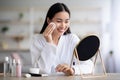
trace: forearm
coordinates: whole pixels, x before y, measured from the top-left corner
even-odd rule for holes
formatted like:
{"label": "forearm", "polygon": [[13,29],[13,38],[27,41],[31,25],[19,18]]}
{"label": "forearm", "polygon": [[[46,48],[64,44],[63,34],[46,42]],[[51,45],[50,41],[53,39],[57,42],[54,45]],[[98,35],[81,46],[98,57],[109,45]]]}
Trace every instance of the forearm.
{"label": "forearm", "polygon": [[35,67],[39,67],[40,68],[40,72],[43,73],[49,73],[51,71],[51,67],[53,66],[56,56],[56,47],[48,43],[49,44],[47,44],[42,48],[41,49],[36,47],[35,50],[33,48],[31,53],[32,55],[33,60],[32,58],[32,60],[34,68]]}

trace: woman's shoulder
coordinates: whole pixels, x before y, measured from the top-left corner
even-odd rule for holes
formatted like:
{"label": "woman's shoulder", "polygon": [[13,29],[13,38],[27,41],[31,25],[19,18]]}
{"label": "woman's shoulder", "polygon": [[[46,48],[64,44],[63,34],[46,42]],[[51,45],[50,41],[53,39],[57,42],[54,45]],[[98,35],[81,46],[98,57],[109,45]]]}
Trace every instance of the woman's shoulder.
{"label": "woman's shoulder", "polygon": [[65,35],[65,39],[68,41],[73,42],[79,42],[80,41],[79,37],[75,34],[74,33],[70,33],[70,34]]}
{"label": "woman's shoulder", "polygon": [[33,37],[33,39],[39,39],[43,38],[43,35],[41,34],[34,34]]}
{"label": "woman's shoulder", "polygon": [[66,37],[73,38],[79,38],[76,34],[70,33],[71,34],[67,34]]}
{"label": "woman's shoulder", "polygon": [[34,35],[33,36],[31,43],[32,41],[32,43],[37,45],[38,44],[44,44],[46,41],[43,35],[41,34],[36,34]]}
{"label": "woman's shoulder", "polygon": [[34,36],[33,34],[32,40],[35,41],[44,41],[44,36],[41,34],[35,34]]}

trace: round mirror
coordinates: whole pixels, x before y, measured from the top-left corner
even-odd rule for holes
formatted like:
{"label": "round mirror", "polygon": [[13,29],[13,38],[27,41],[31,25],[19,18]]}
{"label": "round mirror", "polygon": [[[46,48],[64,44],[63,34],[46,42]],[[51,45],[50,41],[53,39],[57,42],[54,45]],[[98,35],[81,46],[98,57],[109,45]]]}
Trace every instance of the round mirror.
{"label": "round mirror", "polygon": [[83,61],[87,60],[91,58],[95,55],[98,50],[100,45],[100,41],[98,37],[94,35],[89,35],[91,36],[88,36],[81,40],[79,44],[77,45],[76,50],[77,48],[77,52],[79,59],[79,60]]}

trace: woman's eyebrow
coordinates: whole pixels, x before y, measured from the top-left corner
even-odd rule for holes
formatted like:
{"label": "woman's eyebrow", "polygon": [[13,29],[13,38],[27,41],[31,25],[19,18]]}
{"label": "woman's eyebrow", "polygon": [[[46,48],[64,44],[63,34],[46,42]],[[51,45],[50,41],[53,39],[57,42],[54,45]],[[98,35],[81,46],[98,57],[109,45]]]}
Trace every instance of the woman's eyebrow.
{"label": "woman's eyebrow", "polygon": [[[56,18],[56,20],[64,20],[60,18],[59,18]],[[64,19],[66,20],[71,20],[69,19]]]}

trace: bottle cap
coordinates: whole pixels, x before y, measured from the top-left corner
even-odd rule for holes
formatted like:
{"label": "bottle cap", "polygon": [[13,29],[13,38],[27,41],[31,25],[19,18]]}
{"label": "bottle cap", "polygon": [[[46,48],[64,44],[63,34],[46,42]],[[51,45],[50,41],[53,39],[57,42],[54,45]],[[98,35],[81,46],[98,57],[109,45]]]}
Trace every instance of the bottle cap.
{"label": "bottle cap", "polygon": [[5,61],[9,61],[9,58],[7,57],[5,57]]}
{"label": "bottle cap", "polygon": [[13,59],[12,63],[16,63],[15,59]]}
{"label": "bottle cap", "polygon": [[19,58],[17,61],[17,64],[21,64],[21,62]]}

